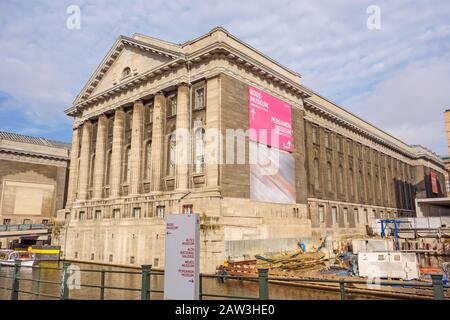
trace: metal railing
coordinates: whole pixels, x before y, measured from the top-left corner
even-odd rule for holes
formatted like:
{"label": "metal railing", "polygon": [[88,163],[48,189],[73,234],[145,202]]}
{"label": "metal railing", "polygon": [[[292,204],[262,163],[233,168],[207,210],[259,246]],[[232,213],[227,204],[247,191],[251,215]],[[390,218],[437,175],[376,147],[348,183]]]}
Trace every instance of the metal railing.
{"label": "metal railing", "polygon": [[[360,284],[369,284],[364,280],[344,280],[308,278],[291,278],[269,277],[269,269],[258,269],[258,276],[241,276],[200,274],[199,295],[201,301],[206,297],[228,299],[251,300],[269,300],[269,283],[276,283],[281,280],[284,283],[332,284],[339,286],[339,296],[341,300],[345,300],[349,293],[349,285]],[[63,261],[63,267],[27,266],[21,266],[20,261],[17,261],[13,266],[0,266],[0,268],[14,268],[12,276],[0,275],[0,278],[11,279],[12,283],[11,288],[0,286],[0,290],[5,290],[10,291],[10,300],[19,300],[20,293],[41,297],[53,299],[67,300],[76,298],[70,297],[69,270],[71,263],[67,261]],[[151,285],[151,276],[165,276],[163,271],[152,270],[152,265],[143,265],[140,271],[128,271],[84,269],[76,269],[80,272],[88,272],[100,274],[100,280],[98,284],[79,284],[80,287],[98,289],[98,300],[105,300],[105,290],[115,290],[136,292],[140,292],[140,296],[141,300],[151,300],[151,293],[155,293],[164,294],[163,290],[153,289]],[[209,278],[218,279],[222,281],[229,280],[235,280],[252,282],[258,284],[258,296],[251,297],[247,296],[228,295],[204,292],[203,287],[203,280]],[[434,300],[445,300],[445,290],[450,288],[448,285],[442,285],[442,274],[431,274],[432,283],[389,281],[378,281],[377,284],[381,286],[398,286],[412,288],[427,288],[432,289]],[[141,288],[121,287],[106,285],[105,278],[106,274],[116,274],[141,275]],[[41,270],[52,270],[61,271],[60,281],[54,281],[44,280],[40,278]],[[41,283],[59,286],[59,295],[54,295],[42,292],[39,289]],[[37,271],[37,279],[33,279],[21,278],[21,268],[30,268]],[[37,284],[38,289],[35,291],[26,291],[21,288],[21,284],[24,280]]]}
{"label": "metal railing", "polygon": [[48,224],[17,224],[15,225],[0,225],[0,231],[22,231],[31,230],[44,229],[48,229],[52,227]]}

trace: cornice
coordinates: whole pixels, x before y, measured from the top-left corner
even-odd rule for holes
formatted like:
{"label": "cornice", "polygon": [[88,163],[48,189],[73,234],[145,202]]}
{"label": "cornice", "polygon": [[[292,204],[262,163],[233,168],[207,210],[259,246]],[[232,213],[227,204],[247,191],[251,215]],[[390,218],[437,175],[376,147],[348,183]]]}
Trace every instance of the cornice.
{"label": "cornice", "polygon": [[[321,106],[317,103],[309,100],[304,101],[305,112],[305,119],[313,122],[317,122],[317,119],[312,115],[314,114],[320,117],[325,118],[342,127],[366,138],[384,147],[394,151],[412,160],[418,160],[422,159],[433,163],[437,168],[444,169],[445,167],[440,159],[429,151],[428,152],[422,147],[418,148],[417,146],[407,146],[411,149],[407,151],[404,147],[396,145],[380,137],[374,133],[368,131],[352,121],[345,119],[331,111]],[[413,150],[415,147],[416,151]]]}
{"label": "cornice", "polygon": [[122,83],[120,83],[107,90],[78,103],[64,111],[68,116],[77,116],[85,108],[90,106],[95,103],[126,91],[144,82],[148,81],[172,71],[177,68],[191,64],[202,63],[206,61],[220,56],[229,60],[251,72],[259,76],[264,78],[278,87],[295,95],[300,99],[309,97],[313,92],[301,85],[266,67],[255,60],[235,50],[227,44],[222,42],[217,42],[212,45],[201,49],[193,53],[188,56],[180,57],[141,74],[137,75]]}
{"label": "cornice", "polygon": [[0,159],[13,161],[17,161],[38,164],[48,165],[52,165],[60,167],[68,167],[69,158],[66,158],[41,154],[32,152],[28,152],[6,149],[1,147],[0,152]]}
{"label": "cornice", "polygon": [[98,67],[85,86],[75,100],[73,104],[78,104],[89,99],[96,87],[103,78],[106,73],[120,55],[120,54],[126,46],[137,48],[144,51],[152,53],[172,59],[176,59],[180,57],[179,53],[153,45],[131,38],[124,36],[120,36]]}

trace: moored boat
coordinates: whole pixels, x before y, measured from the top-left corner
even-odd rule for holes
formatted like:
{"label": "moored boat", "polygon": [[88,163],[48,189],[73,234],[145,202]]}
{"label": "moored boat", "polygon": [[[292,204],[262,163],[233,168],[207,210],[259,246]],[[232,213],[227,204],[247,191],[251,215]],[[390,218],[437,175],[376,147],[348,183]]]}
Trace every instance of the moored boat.
{"label": "moored boat", "polygon": [[10,266],[14,266],[16,262],[16,261],[20,261],[21,266],[28,267],[30,267],[34,265],[35,259],[35,254],[32,252],[24,251],[4,250],[0,250],[0,265]]}

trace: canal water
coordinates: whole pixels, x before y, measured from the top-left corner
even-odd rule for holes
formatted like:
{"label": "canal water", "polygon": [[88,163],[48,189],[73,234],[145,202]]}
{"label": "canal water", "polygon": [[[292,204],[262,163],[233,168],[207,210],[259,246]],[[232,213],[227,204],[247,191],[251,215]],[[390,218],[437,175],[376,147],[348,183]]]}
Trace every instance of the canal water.
{"label": "canal water", "polygon": [[[106,300],[140,299],[141,276],[139,270],[133,269],[90,264],[75,263],[83,270],[108,270],[134,272],[139,274],[111,273],[105,273],[105,285],[110,286],[136,289],[136,291],[130,291],[106,289],[104,294]],[[26,280],[33,279],[39,279],[51,282],[59,282],[61,278],[61,270],[54,270],[22,268],[21,273],[20,291],[39,292],[44,295],[36,296],[25,293],[20,293],[20,299],[52,299],[46,295],[59,296],[60,285],[45,282],[39,284]],[[258,283],[245,281],[233,280],[220,281],[215,278],[202,278],[203,294],[227,295],[258,298]],[[275,284],[269,284],[270,299],[285,299],[304,300],[321,299],[326,300],[339,299],[339,292],[327,291]],[[100,289],[83,287],[79,289],[71,289],[69,299],[84,299],[95,300],[100,298]],[[81,284],[100,285],[101,277],[100,272],[81,271]],[[12,280],[4,277],[13,277],[13,268],[2,266],[0,270],[0,287],[11,288]],[[163,275],[151,275],[151,288],[155,290],[163,290]],[[10,300],[10,290],[0,289],[0,300]],[[61,263],[42,262],[37,265],[51,268],[62,267]],[[370,298],[360,295],[348,295],[348,299],[365,299]],[[151,293],[151,299],[163,299],[162,293]],[[213,297],[204,297],[204,299],[224,299]]]}
{"label": "canal water", "polygon": [[[93,270],[101,270],[135,272],[137,274],[117,273],[105,273],[105,286],[124,288],[132,288],[136,291],[130,291],[111,289],[105,289],[104,296],[106,300],[123,299],[141,299],[141,275],[139,269],[124,268],[92,264],[73,263],[81,269],[80,278],[81,284],[92,285],[101,285],[101,274]],[[61,282],[61,271],[52,269],[38,269],[22,268],[20,278],[20,290],[30,292],[39,292],[44,295],[37,296],[25,293],[20,293],[20,299],[52,299],[48,295],[59,296],[61,285],[48,282]],[[206,294],[238,296],[254,298],[258,298],[258,282],[232,280],[220,281],[216,278],[202,278],[202,293]],[[271,299],[302,300],[326,300],[339,299],[339,292],[298,287],[281,284],[271,284],[269,286],[269,294]],[[13,277],[13,267],[0,266],[0,300],[6,300],[10,298],[10,291],[1,288],[11,288],[12,280],[5,277]],[[95,300],[100,298],[100,289],[83,287],[79,289],[70,289],[69,299],[84,299]],[[421,267],[436,267],[441,266],[443,261],[448,261],[449,257],[443,258],[431,256],[423,256],[419,258]],[[163,290],[163,275],[151,275],[151,289],[156,290]],[[51,268],[62,268],[62,262],[41,262],[36,265]],[[346,299],[374,299],[374,297],[351,294],[347,294]],[[162,293],[152,292],[151,299],[163,299]],[[40,279],[47,282],[37,283],[29,281],[31,279]],[[203,299],[222,299],[224,298],[208,297]]]}

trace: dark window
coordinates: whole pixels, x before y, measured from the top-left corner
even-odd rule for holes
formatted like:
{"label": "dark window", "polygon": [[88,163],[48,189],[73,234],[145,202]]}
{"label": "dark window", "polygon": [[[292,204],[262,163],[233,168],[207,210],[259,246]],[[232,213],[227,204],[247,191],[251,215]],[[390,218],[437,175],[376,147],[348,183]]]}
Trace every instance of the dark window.
{"label": "dark window", "polygon": [[127,77],[131,75],[131,69],[128,67],[127,67],[123,69],[122,74],[122,78],[123,78]]}
{"label": "dark window", "polygon": [[319,190],[320,188],[320,174],[319,161],[316,157],[316,159],[314,159],[314,186],[315,190]]}
{"label": "dark window", "polygon": [[319,144],[319,138],[318,127],[314,125],[312,127],[312,142],[315,144]]}
{"label": "dark window", "polygon": [[164,218],[165,214],[165,206],[158,206],[157,205],[156,210],[157,217],[162,218]]}
{"label": "dark window", "polygon": [[182,213],[185,214],[192,214],[193,212],[193,205],[191,204],[186,204],[188,205],[183,205],[182,209]]}

